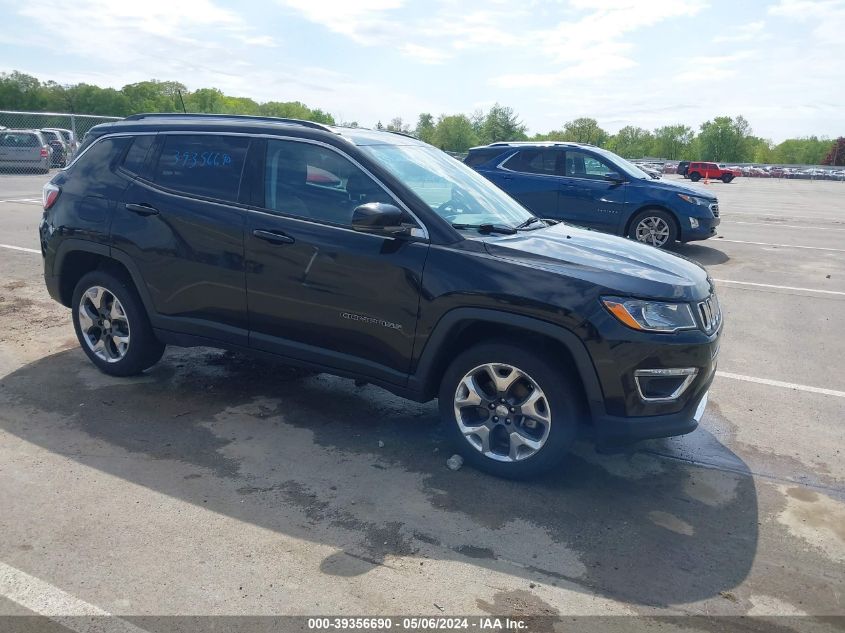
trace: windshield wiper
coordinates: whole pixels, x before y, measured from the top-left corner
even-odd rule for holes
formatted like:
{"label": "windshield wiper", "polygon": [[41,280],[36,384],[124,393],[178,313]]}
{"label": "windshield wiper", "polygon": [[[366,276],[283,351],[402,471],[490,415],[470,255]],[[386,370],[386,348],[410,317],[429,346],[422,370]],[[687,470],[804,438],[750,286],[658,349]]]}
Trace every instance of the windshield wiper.
{"label": "windshield wiper", "polygon": [[483,224],[470,224],[452,223],[452,227],[459,230],[468,229],[473,229],[477,230],[481,233],[498,233],[511,235],[517,233],[516,228],[508,226],[487,223]]}
{"label": "windshield wiper", "polygon": [[516,226],[515,228],[518,229],[526,228],[532,224],[536,222],[544,222],[544,220],[536,216],[532,216],[527,219]]}

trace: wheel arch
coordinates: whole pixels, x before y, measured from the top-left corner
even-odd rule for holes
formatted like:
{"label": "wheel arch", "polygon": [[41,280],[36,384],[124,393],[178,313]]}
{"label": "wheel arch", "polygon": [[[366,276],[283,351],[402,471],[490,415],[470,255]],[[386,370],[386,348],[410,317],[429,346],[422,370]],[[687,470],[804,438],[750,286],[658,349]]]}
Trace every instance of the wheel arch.
{"label": "wheel arch", "polygon": [[107,269],[131,282],[141,299],[142,303],[148,314],[152,316],[150,299],[145,285],[138,282],[142,279],[131,259],[123,252],[100,243],[77,239],[68,239],[61,243],[54,259],[52,273],[58,280],[59,301],[67,307],[71,306],[73,291],[82,276],[96,269]]}
{"label": "wheel arch", "polygon": [[435,397],[442,376],[449,364],[459,354],[480,342],[498,338],[513,339],[519,335],[521,344],[528,344],[543,350],[549,355],[559,355],[563,360],[562,365],[571,370],[593,419],[604,414],[603,395],[595,369],[585,346],[575,333],[561,326],[532,317],[483,308],[456,308],[442,316],[429,336],[416,364],[416,368],[409,379],[409,387],[422,395],[422,399],[427,400]]}

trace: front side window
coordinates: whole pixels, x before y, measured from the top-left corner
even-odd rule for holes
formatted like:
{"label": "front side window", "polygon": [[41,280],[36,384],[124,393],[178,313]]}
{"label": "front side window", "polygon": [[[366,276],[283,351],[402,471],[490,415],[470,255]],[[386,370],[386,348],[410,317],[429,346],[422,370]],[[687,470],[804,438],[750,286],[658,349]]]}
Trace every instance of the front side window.
{"label": "front side window", "polygon": [[499,225],[516,226],[530,218],[532,214],[504,192],[474,170],[434,147],[422,145],[372,145],[360,147],[363,151],[405,185],[436,213],[451,223],[465,225],[495,224]]}
{"label": "front side window", "polygon": [[354,208],[364,203],[375,202],[395,204],[391,196],[376,182],[362,170],[346,158],[326,147],[302,142],[269,140],[267,144],[264,181],[265,207],[270,211],[346,226],[350,225]]}
{"label": "front side window", "polygon": [[163,146],[153,173],[153,181],[164,187],[176,191],[226,201],[237,201],[242,173],[249,143],[249,138],[220,135],[189,135],[173,134],[165,136]]}
{"label": "front side window", "polygon": [[563,158],[563,152],[558,150],[540,149],[521,149],[503,164],[504,168],[512,171],[535,174],[546,175],[562,175],[561,163]]}
{"label": "front side window", "polygon": [[603,180],[606,174],[616,171],[606,163],[591,154],[575,151],[567,151],[566,156],[566,175],[573,177],[590,179]]}

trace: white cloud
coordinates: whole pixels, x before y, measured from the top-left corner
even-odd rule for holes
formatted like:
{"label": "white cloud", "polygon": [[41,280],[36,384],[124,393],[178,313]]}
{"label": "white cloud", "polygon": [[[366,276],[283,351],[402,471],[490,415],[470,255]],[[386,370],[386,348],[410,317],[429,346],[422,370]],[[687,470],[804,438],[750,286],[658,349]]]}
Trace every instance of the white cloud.
{"label": "white cloud", "polygon": [[109,0],[79,0],[71,4],[60,0],[42,0],[37,3],[21,4],[17,14],[35,22],[39,33],[45,34],[59,50],[93,60],[99,65],[108,65],[123,72],[127,76],[140,72],[146,77],[159,76],[162,69],[167,68],[167,74],[185,79],[195,76],[232,75],[236,64],[230,58],[223,67],[216,60],[224,59],[234,46],[275,46],[275,41],[271,36],[258,34],[235,12],[220,7],[211,0],[146,0],[142,3],[113,2]]}
{"label": "white cloud", "polygon": [[425,64],[441,64],[449,58],[449,54],[435,48],[423,46],[411,43],[406,43],[400,49],[403,54]]}
{"label": "white cloud", "polygon": [[743,63],[755,56],[755,51],[749,50],[743,50],[731,54],[696,56],[686,59],[684,63],[685,69],[674,76],[673,80],[677,82],[698,83],[707,83],[717,81],[737,75],[743,68]]}
{"label": "white cloud", "polygon": [[727,32],[716,36],[713,40],[714,43],[733,42],[761,41],[769,38],[768,34],[764,33],[765,27],[765,22],[761,20],[735,27],[729,28]]}
{"label": "white cloud", "polygon": [[705,2],[687,3],[674,0],[652,0],[646,10],[638,0],[610,0],[598,3],[587,0],[571,0],[569,4],[574,14],[548,28],[534,30],[524,34],[522,40],[527,41],[545,57],[560,65],[560,70],[542,73],[511,73],[491,78],[491,85],[501,88],[554,87],[567,80],[580,79],[594,79],[614,74],[636,66],[637,62],[632,56],[634,46],[625,36],[642,29],[654,26],[663,21],[683,17],[690,17],[707,8]]}
{"label": "white cloud", "polygon": [[377,45],[379,40],[396,32],[400,25],[390,20],[389,14],[403,5],[403,0],[280,0],[282,5],[295,10],[308,20],[321,25],[332,31],[342,34],[363,45]]}

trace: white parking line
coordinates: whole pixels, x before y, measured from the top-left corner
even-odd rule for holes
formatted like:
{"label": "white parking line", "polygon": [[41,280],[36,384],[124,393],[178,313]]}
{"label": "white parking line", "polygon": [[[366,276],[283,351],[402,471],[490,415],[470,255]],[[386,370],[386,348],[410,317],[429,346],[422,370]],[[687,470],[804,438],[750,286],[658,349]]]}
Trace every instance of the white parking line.
{"label": "white parking line", "polygon": [[810,292],[845,296],[845,292],[828,290],[786,286],[751,282],[747,282],[731,280],[719,279],[715,279],[713,280],[719,283],[740,285],[767,288],[787,290]]}
{"label": "white parking line", "polygon": [[0,200],[0,203],[40,203],[42,202],[41,198],[17,198],[15,199],[6,199]]}
{"label": "white parking line", "polygon": [[790,214],[785,217],[779,216],[770,212],[748,212],[730,211],[729,213],[720,215],[723,220],[729,220],[735,216],[775,217],[783,219],[794,220],[819,220],[835,222],[843,222],[843,216],[823,216],[817,215],[809,216]]}
{"label": "white parking line", "polygon": [[735,240],[720,238],[719,237],[718,242],[725,242],[745,244],[768,246],[803,249],[827,251],[838,252],[845,252],[845,249],[826,247],[820,247],[790,244],[770,243],[751,241]]}
{"label": "white parking line", "polygon": [[768,223],[766,222],[757,222],[737,221],[729,220],[724,224],[754,225],[759,226],[764,226],[781,228],[812,229],[830,231],[830,230],[837,231],[845,231],[845,227],[839,228],[817,226],[795,225],[782,224],[775,222]]}
{"label": "white parking line", "polygon": [[0,595],[20,605],[29,610],[44,616],[77,633],[147,633],[146,631],[108,612],[82,600],[38,578],[0,561]]}
{"label": "white parking line", "polygon": [[4,248],[14,250],[26,252],[36,254],[41,254],[40,250],[22,247],[12,245],[0,244],[0,248]]}
{"label": "white parking line", "polygon": [[743,375],[720,371],[715,373],[719,377],[784,388],[845,398],[845,391],[840,391],[774,380]]}

